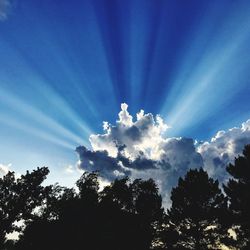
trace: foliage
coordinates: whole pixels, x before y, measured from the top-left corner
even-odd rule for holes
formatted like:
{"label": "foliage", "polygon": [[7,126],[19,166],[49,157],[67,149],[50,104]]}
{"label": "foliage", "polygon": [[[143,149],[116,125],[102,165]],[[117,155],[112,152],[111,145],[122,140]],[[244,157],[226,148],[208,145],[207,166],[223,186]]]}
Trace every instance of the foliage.
{"label": "foliage", "polygon": [[50,187],[43,187],[41,184],[45,179],[49,172],[48,168],[39,168],[31,173],[27,171],[27,173],[19,178],[16,178],[14,172],[9,172],[4,176],[0,180],[0,247],[3,247],[3,245],[6,240],[6,235],[15,231],[19,231],[22,229],[15,224],[15,223],[22,220],[24,224],[33,219],[34,215],[34,209],[41,206],[46,196],[50,189]]}
{"label": "foliage", "polygon": [[[113,181],[101,191],[97,172],[89,173],[84,173],[76,183],[76,189],[62,187],[57,184],[53,186],[44,186],[43,182],[50,171],[46,168],[39,168],[18,178],[11,171],[0,179],[0,249],[7,250],[54,250],[79,249],[98,250],[102,249],[117,250],[160,250],[175,249],[182,250],[193,249],[197,250],[212,249],[220,249],[220,244],[246,250],[250,249],[250,144],[243,150],[243,155],[236,158],[234,164],[230,164],[226,169],[233,177],[223,186],[225,193],[221,191],[218,181],[211,179],[203,169],[188,170],[184,178],[180,178],[178,184],[172,191],[171,196],[172,204],[165,214],[162,205],[162,200],[156,183],[151,179],[147,180],[137,179],[132,181],[127,177]],[[7,239],[6,235],[14,231],[20,232],[19,240],[15,242]],[[236,239],[228,235],[230,230],[236,232]],[[16,225],[17,221],[22,221],[22,227]]]}
{"label": "foliage", "polygon": [[17,244],[17,249],[29,250],[34,249],[38,250],[51,249],[79,249],[80,246],[87,249],[114,249],[128,250],[126,249],[143,250],[150,249],[153,235],[153,223],[161,217],[163,212],[160,195],[158,194],[158,190],[153,180],[136,180],[132,182],[127,178],[116,180],[107,187],[100,193],[97,173],[84,173],[82,177],[76,182],[77,191],[56,186],[50,190],[51,192],[47,199],[47,206],[41,209],[41,216],[35,220],[26,227]]}
{"label": "foliage", "polygon": [[231,219],[232,227],[234,227],[235,231],[237,235],[237,239],[235,242],[235,246],[241,249],[250,249],[250,145],[246,145],[243,151],[243,155],[235,158],[234,164],[230,164],[227,168],[228,173],[234,178],[230,179],[226,185],[224,185],[224,190],[228,197],[230,202]]}
{"label": "foliage", "polygon": [[167,234],[172,234],[167,238],[177,238],[173,248],[180,249],[219,249],[218,245],[227,234],[227,228],[224,228],[222,224],[223,218],[227,211],[227,200],[222,193],[219,187],[219,183],[208,177],[208,175],[204,170],[200,169],[201,170],[189,170],[184,179],[180,178],[177,187],[173,189],[171,194],[172,206],[168,211],[168,218],[170,226],[166,228]]}

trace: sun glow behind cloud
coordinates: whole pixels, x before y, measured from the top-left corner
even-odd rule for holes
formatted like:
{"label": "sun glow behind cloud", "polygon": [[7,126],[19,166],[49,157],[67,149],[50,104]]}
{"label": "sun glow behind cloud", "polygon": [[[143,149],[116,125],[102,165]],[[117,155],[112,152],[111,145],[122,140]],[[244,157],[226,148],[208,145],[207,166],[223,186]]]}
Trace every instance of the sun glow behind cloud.
{"label": "sun glow behind cloud", "polygon": [[[79,146],[76,150],[79,156],[79,160],[77,164],[80,169],[86,171],[98,171],[103,179],[110,182],[116,178],[128,176],[131,178],[153,178],[158,184],[166,205],[169,205],[169,195],[172,187],[176,185],[179,177],[183,177],[189,169],[204,168],[212,178],[218,179],[221,183],[225,182],[228,178],[226,167],[235,157],[241,153],[245,145],[250,143],[250,120],[248,120],[239,127],[232,128],[227,131],[220,131],[210,140],[206,142],[198,142],[191,138],[179,137],[169,137],[168,134],[171,129],[159,115],[155,116],[149,112],[145,114],[143,110],[137,113],[136,119],[129,113],[127,103],[121,103],[121,110],[118,115],[118,119],[114,125],[104,121],[102,134],[92,134],[90,137],[91,148],[89,149],[85,146]],[[70,168],[71,172],[74,169]]]}

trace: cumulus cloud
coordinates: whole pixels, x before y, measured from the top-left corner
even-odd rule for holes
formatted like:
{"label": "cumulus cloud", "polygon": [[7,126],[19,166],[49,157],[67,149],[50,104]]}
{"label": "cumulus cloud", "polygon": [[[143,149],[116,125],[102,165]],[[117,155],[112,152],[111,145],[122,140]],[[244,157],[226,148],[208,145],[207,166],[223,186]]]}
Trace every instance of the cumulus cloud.
{"label": "cumulus cloud", "polygon": [[193,139],[184,137],[176,138],[167,138],[166,134],[169,127],[159,115],[154,116],[150,113],[145,114],[143,110],[137,113],[135,120],[128,111],[128,105],[123,103],[115,125],[110,124],[107,122],[103,122],[103,133],[90,136],[91,149],[81,146],[76,149],[79,156],[79,162],[78,167],[87,171],[99,171],[100,175],[106,180],[111,181],[118,177],[130,176],[132,179],[137,178],[147,179],[152,177],[156,180],[164,199],[166,205],[169,204],[169,196],[172,187],[176,185],[179,177],[183,176],[189,169],[202,167],[206,169],[211,176],[222,181],[227,178],[226,171],[226,165],[234,159],[234,157],[241,153],[244,145],[250,143],[250,120],[242,124],[241,128],[233,128],[227,131],[219,131],[209,142],[197,143]]}
{"label": "cumulus cloud", "polygon": [[9,14],[10,10],[12,6],[12,4],[10,0],[0,0],[0,21],[2,21],[6,20]]}
{"label": "cumulus cloud", "polygon": [[246,144],[250,144],[250,119],[243,123],[242,123],[241,127],[235,127],[226,131],[220,131],[208,142],[202,144],[197,147],[197,151],[201,154],[204,162],[204,168],[208,171],[209,175],[222,181],[228,178],[225,168],[230,162],[233,162],[234,158],[241,154],[243,149]]}
{"label": "cumulus cloud", "polygon": [[108,152],[106,150],[100,151],[99,150],[95,151],[88,150],[86,147],[82,146],[76,148],[76,150],[79,155],[80,160],[79,165],[79,167],[85,169],[83,170],[92,171],[96,171],[100,172],[102,177],[106,178],[108,180],[112,180],[120,176],[129,175],[130,175],[130,172],[123,168],[117,157],[115,157],[109,156]]}
{"label": "cumulus cloud", "polygon": [[149,178],[153,177],[159,185],[162,192],[168,193],[170,188],[175,185],[179,177],[183,175],[189,168],[199,168],[203,166],[203,161],[201,155],[197,152],[192,139],[184,138],[166,138],[165,133],[169,127],[158,114],[155,118],[151,113],[145,114],[142,109],[136,116],[135,121],[128,111],[128,105],[123,103],[115,125],[112,125],[107,122],[103,123],[104,134],[90,135],[90,140],[92,151],[83,146],[78,147],[76,150],[80,158],[79,167],[88,171],[99,171],[102,177],[110,181],[118,177],[129,176],[132,178]]}

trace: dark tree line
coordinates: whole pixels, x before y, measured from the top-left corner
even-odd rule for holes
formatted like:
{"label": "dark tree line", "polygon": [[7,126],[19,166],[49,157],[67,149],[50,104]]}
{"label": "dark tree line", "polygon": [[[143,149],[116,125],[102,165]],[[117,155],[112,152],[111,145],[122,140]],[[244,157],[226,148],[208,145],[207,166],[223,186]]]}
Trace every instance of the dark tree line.
{"label": "dark tree line", "polygon": [[[189,170],[184,177],[179,179],[178,185],[172,189],[171,196],[172,205],[168,210],[164,211],[161,198],[156,184],[152,179],[146,180],[137,179],[132,181],[127,178],[118,179],[99,192],[98,173],[85,173],[76,183],[76,189],[65,188],[58,185],[45,186],[41,185],[50,171],[46,168],[39,168],[16,179],[14,172],[10,172],[0,179],[0,249],[11,250],[70,250],[98,250],[102,249],[117,250],[145,250],[154,249],[159,250],[176,249],[181,250],[194,249],[198,250],[209,249],[220,249],[222,244],[235,249],[250,250],[250,145],[246,145],[243,155],[235,158],[235,162],[227,167],[227,171],[231,175],[231,179],[220,188],[218,181],[211,179],[203,169]],[[15,241],[8,239],[8,234],[15,231],[20,232],[19,239]]]}

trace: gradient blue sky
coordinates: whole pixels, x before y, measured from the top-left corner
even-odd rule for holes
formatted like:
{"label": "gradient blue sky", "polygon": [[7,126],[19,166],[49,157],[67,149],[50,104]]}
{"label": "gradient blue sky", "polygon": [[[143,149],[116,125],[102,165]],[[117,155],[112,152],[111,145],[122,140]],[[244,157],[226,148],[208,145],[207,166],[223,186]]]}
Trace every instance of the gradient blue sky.
{"label": "gradient blue sky", "polygon": [[[0,0],[0,51],[0,163],[7,164],[11,163],[14,169],[21,172],[39,166],[47,165],[54,170],[54,179],[67,164],[74,164],[77,158],[74,150],[80,143],[88,146],[88,138],[91,133],[99,133],[102,129],[102,121],[115,122],[122,101],[128,103],[130,112],[134,114],[141,109],[154,114],[160,114],[172,128],[168,132],[168,136],[183,136],[203,140],[209,139],[216,131],[239,125],[250,117],[250,1],[218,1],[144,0],[108,1],[98,0],[83,0],[79,1],[49,0]],[[1,2],[9,3],[9,6],[1,6]],[[7,15],[1,17],[1,11]]]}

